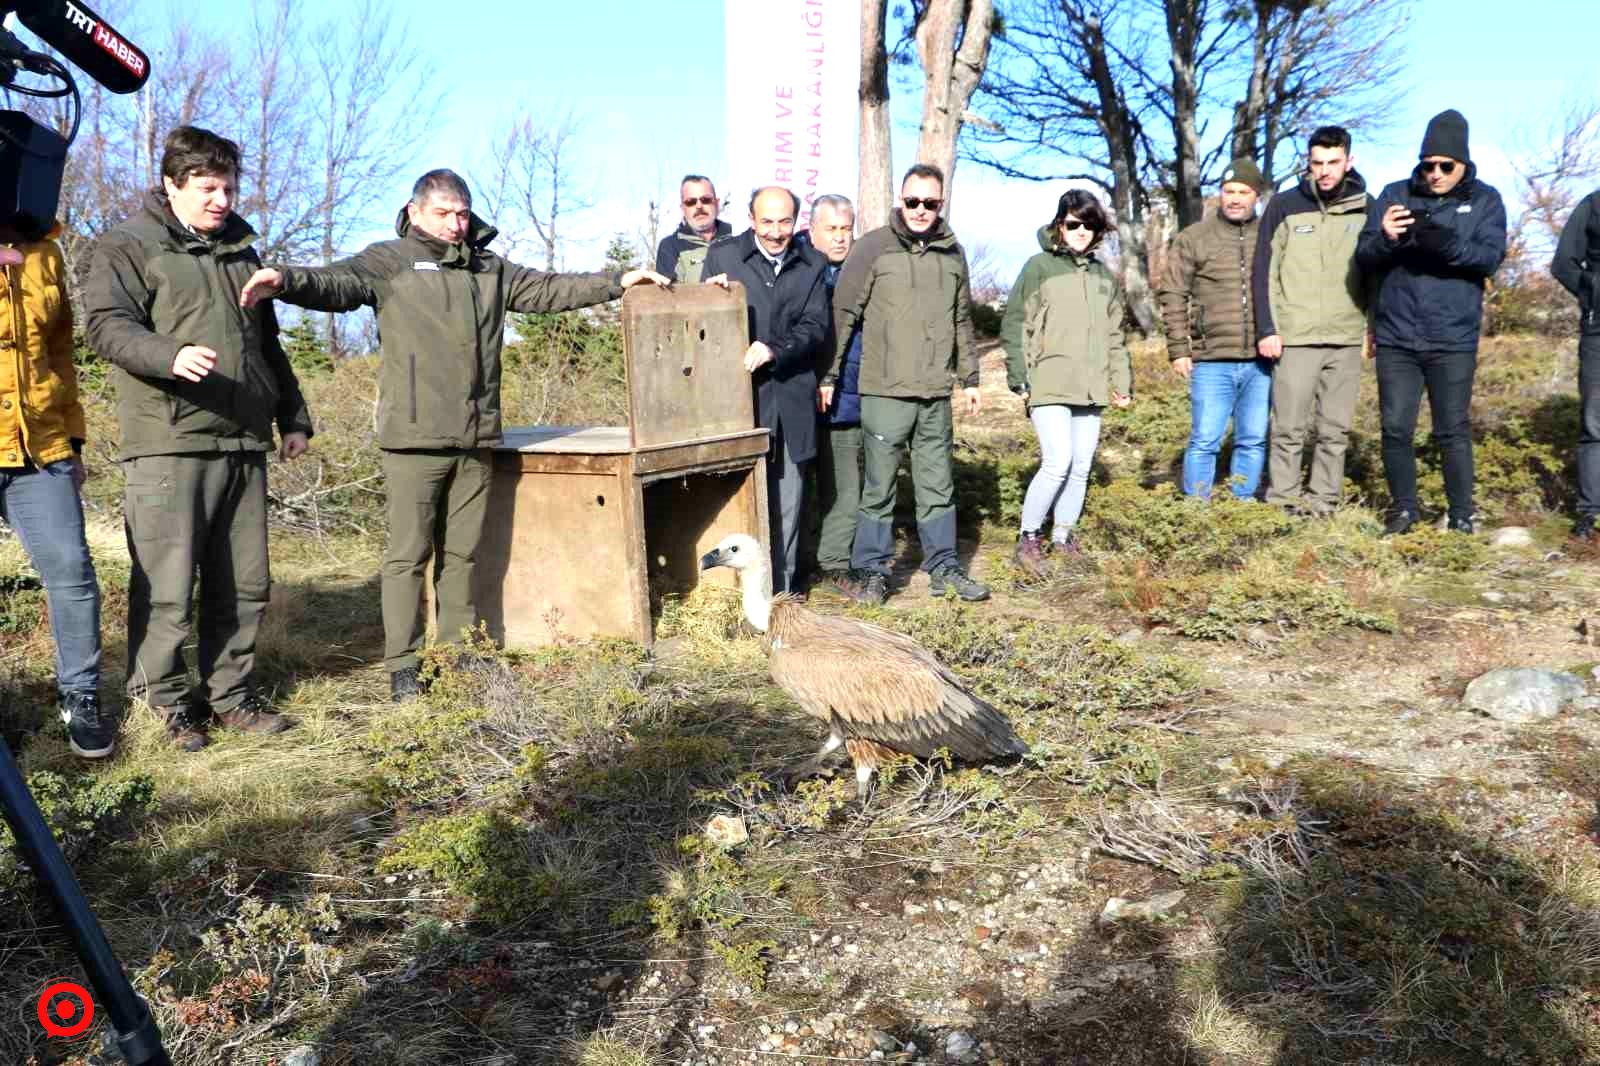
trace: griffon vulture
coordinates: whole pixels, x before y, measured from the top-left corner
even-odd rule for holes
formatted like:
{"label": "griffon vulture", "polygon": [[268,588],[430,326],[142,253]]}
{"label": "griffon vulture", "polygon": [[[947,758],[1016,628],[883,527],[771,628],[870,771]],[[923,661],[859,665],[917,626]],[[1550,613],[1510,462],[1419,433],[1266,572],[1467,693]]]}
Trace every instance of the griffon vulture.
{"label": "griffon vulture", "polygon": [[998,710],[971,693],[934,655],[907,636],[855,619],[817,614],[787,592],[769,599],[767,552],[749,535],[734,533],[701,558],[701,570],[726,565],[739,573],[745,618],[762,634],[769,649],[771,678],[809,714],[829,724],[829,734],[819,753],[796,772],[814,772],[826,757],[843,745],[853,762],[859,799],[865,800],[875,767],[901,753],[927,758],[943,747],[962,761],[980,763],[1020,756],[1030,750]]}

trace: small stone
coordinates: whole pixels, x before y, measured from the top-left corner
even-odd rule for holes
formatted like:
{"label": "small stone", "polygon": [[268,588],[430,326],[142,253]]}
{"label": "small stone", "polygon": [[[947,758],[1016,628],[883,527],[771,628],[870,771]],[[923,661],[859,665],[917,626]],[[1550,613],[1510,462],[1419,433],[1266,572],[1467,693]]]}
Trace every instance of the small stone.
{"label": "small stone", "polygon": [[874,1029],[868,1031],[867,1036],[870,1043],[876,1048],[883,1052],[891,1052],[898,1051],[901,1047],[900,1042],[892,1035],[882,1030]]}
{"label": "small stone", "polygon": [[981,942],[989,939],[992,935],[992,930],[987,926],[980,925],[974,928],[974,939]]}
{"label": "small stone", "polygon": [[845,954],[852,955],[858,954],[860,950],[859,945],[852,943],[844,946],[843,950]]}
{"label": "small stone", "polygon": [[602,992],[609,992],[619,984],[622,980],[622,975],[615,971],[611,971],[593,980],[593,985]]}
{"label": "small stone", "polygon": [[1003,1000],[1003,994],[1000,985],[992,980],[980,980],[962,987],[957,993],[972,1011],[986,1011],[997,1007]]}
{"label": "small stone", "polygon": [[1146,639],[1146,632],[1141,628],[1135,627],[1124,631],[1116,636],[1115,641],[1120,644],[1129,645],[1138,643]]}
{"label": "small stone", "polygon": [[948,1034],[945,1041],[945,1052],[946,1056],[959,1062],[968,1062],[976,1058],[977,1044],[972,1035],[960,1030],[955,1030]]}
{"label": "small stone", "polygon": [[303,1046],[291,1052],[284,1060],[284,1066],[320,1066],[321,1060],[320,1053],[313,1046]]}
{"label": "small stone", "polygon": [[940,860],[935,859],[928,865],[928,871],[930,875],[937,876],[944,874],[946,871],[946,865]]}
{"label": "small stone", "polygon": [[718,815],[708,820],[703,834],[709,843],[728,851],[749,841],[748,830],[742,817],[723,815]]}
{"label": "small stone", "polygon": [[906,917],[913,918],[925,914],[927,910],[926,906],[912,901],[908,899],[903,904],[903,912]]}
{"label": "small stone", "polygon": [[1463,701],[1464,706],[1500,721],[1519,724],[1550,719],[1560,714],[1564,706],[1585,695],[1585,687],[1580,678],[1568,673],[1521,667],[1493,670],[1475,679],[1468,685]]}
{"label": "small stone", "polygon": [[792,1020],[785,1023],[784,1028],[784,1032],[787,1034],[793,1034],[797,1033],[800,1027],[798,1022]]}
{"label": "small stone", "polygon": [[1502,592],[1494,590],[1490,590],[1480,593],[1481,598],[1485,601],[1492,604],[1502,604],[1506,599],[1506,594]]}
{"label": "small stone", "polygon": [[1498,548],[1520,548],[1533,546],[1534,540],[1531,530],[1525,527],[1515,526],[1506,526],[1495,530],[1490,538],[1491,546]]}
{"label": "small stone", "polygon": [[1158,894],[1140,902],[1135,902],[1119,897],[1113,897],[1106,902],[1099,919],[1104,923],[1112,923],[1132,918],[1148,920],[1169,912],[1180,904],[1186,896],[1184,890],[1173,890],[1168,892]]}
{"label": "small stone", "polygon": [[812,946],[817,946],[824,940],[824,935],[814,932],[809,935],[809,941]]}

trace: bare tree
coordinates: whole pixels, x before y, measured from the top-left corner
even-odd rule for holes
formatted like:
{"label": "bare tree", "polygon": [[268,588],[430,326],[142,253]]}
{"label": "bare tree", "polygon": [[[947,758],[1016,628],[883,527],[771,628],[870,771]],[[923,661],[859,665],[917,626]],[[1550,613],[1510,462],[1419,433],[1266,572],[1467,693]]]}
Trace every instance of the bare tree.
{"label": "bare tree", "polygon": [[[343,12],[319,25],[312,34],[310,128],[317,179],[304,184],[315,205],[321,258],[327,264],[345,250],[351,234],[361,227],[403,169],[412,165],[410,153],[396,151],[396,146],[414,143],[435,129],[444,94],[436,89],[431,61],[406,22],[377,0],[362,0],[356,13]],[[338,316],[328,315],[326,327],[330,352],[343,352]]]}
{"label": "bare tree", "polygon": [[923,107],[917,161],[937,165],[945,174],[944,191],[947,212],[952,195],[956,162],[956,148],[969,103],[979,85],[988,62],[995,13],[992,0],[921,0],[916,9],[914,33],[917,53],[924,75]]}
{"label": "bare tree", "polygon": [[570,218],[593,205],[581,191],[572,158],[579,126],[571,111],[546,125],[528,111],[521,111],[508,120],[492,151],[489,205],[500,228],[507,252],[514,254],[519,247],[531,244],[543,253],[545,270],[555,270],[560,243]]}
{"label": "bare tree", "polygon": [[1004,124],[974,133],[964,151],[969,157],[1009,176],[1039,180],[1062,180],[1094,186],[1110,201],[1120,250],[1119,271],[1131,312],[1141,331],[1152,331],[1158,318],[1147,271],[1151,165],[1146,160],[1145,122],[1159,117],[1150,102],[1128,98],[1119,70],[1129,63],[1143,63],[1143,55],[1112,44],[1111,39],[1139,40],[1128,26],[1134,15],[1128,0],[1031,0],[1012,9],[1001,45],[1000,62],[992,64],[984,82],[982,103],[991,114],[1004,116]]}
{"label": "bare tree", "polygon": [[1254,0],[1243,95],[1234,106],[1230,156],[1258,159],[1268,183],[1275,183],[1283,149],[1305,136],[1316,126],[1334,122],[1356,133],[1387,125],[1404,93],[1396,90],[1403,71],[1397,43],[1409,22],[1409,0]]}
{"label": "bare tree", "polygon": [[862,47],[860,80],[858,218],[864,230],[875,229],[888,223],[893,201],[889,108],[890,90],[888,77],[887,18],[887,0],[862,0]]}

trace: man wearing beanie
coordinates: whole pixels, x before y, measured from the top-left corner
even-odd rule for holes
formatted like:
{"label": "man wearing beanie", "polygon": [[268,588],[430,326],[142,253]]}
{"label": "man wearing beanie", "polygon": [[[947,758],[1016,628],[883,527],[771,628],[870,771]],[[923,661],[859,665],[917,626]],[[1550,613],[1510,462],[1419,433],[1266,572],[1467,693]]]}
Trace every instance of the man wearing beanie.
{"label": "man wearing beanie", "polygon": [[1186,495],[1209,498],[1214,480],[1217,457],[1231,418],[1234,442],[1230,471],[1233,493],[1240,498],[1255,498],[1261,481],[1270,404],[1272,364],[1257,353],[1251,284],[1258,225],[1255,208],[1266,181],[1248,157],[1235,160],[1223,171],[1219,209],[1181,231],[1170,250],[1159,293],[1171,366],[1191,383],[1191,434],[1183,459],[1182,490]]}
{"label": "man wearing beanie", "polygon": [[1430,120],[1422,142],[1419,163],[1409,178],[1386,186],[1370,213],[1358,241],[1356,259],[1362,269],[1374,275],[1374,314],[1384,470],[1391,500],[1385,534],[1405,533],[1420,517],[1413,438],[1423,390],[1427,392],[1432,416],[1433,438],[1442,455],[1449,530],[1473,533],[1474,472],[1469,407],[1476,366],[1484,285],[1505,257],[1507,215],[1499,192],[1477,178],[1468,147],[1468,123],[1458,111],[1448,110]]}

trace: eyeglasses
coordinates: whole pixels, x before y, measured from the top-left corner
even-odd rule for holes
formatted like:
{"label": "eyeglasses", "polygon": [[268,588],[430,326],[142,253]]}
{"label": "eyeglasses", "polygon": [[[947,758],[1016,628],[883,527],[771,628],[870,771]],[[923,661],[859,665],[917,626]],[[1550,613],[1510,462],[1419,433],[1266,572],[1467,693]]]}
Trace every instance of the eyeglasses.
{"label": "eyeglasses", "polygon": [[1065,219],[1060,224],[1068,231],[1075,231],[1079,229],[1087,229],[1093,231],[1098,231],[1096,227],[1087,222],[1074,219]]}
{"label": "eyeglasses", "polygon": [[712,206],[718,203],[718,198],[714,196],[702,196],[697,198],[693,197],[685,198],[682,202],[684,208],[691,208],[698,204],[704,206]]}
{"label": "eyeglasses", "polygon": [[1436,170],[1443,175],[1451,175],[1455,170],[1457,165],[1456,161],[1446,160],[1444,161],[1422,161],[1421,166],[1424,173],[1431,173]]}
{"label": "eyeglasses", "polygon": [[931,211],[937,212],[942,206],[943,200],[939,198],[929,198],[907,197],[902,201],[906,209],[915,211],[925,207]]}

